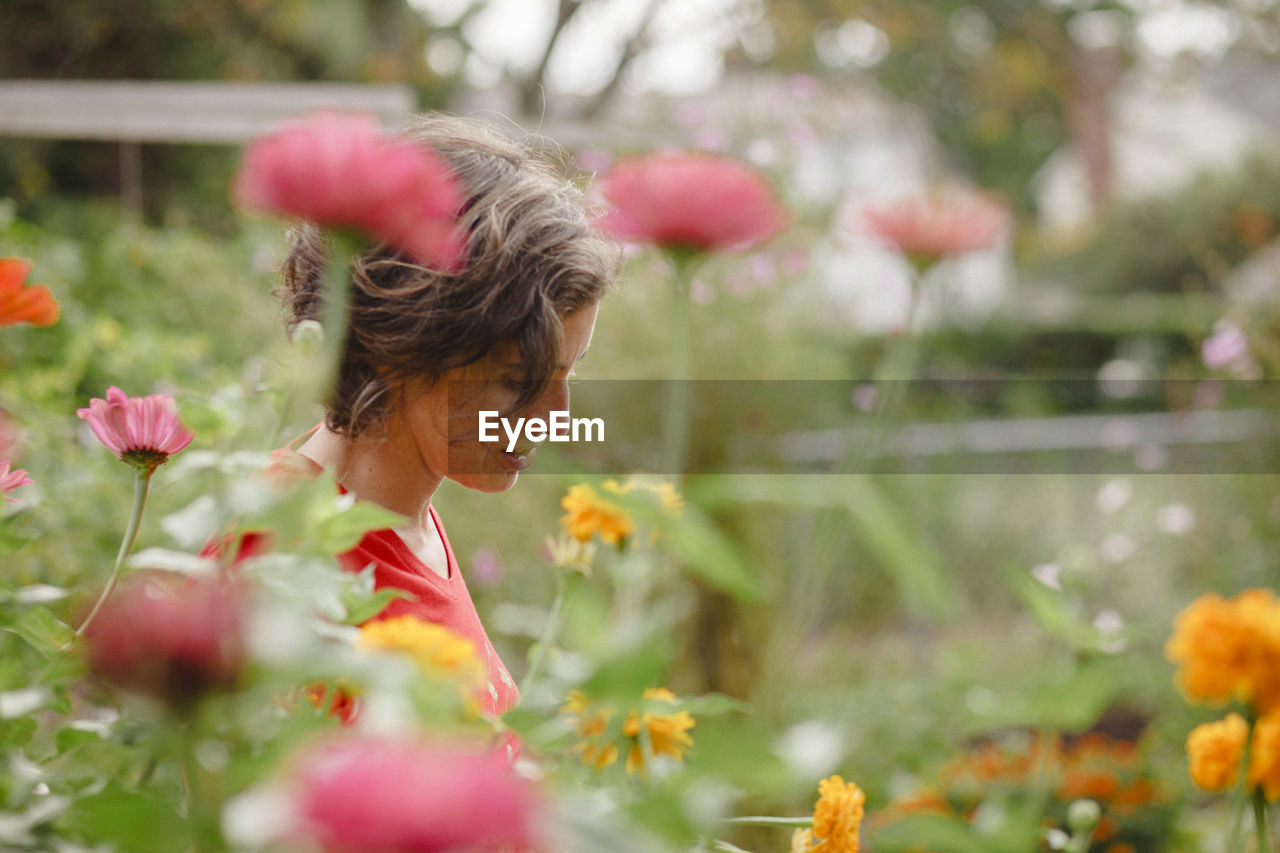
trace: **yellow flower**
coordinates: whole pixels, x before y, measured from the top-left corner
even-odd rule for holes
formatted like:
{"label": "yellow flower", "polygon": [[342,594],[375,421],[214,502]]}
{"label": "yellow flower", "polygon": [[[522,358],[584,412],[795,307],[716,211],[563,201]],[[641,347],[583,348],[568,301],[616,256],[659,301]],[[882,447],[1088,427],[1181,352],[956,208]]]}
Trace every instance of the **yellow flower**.
{"label": "yellow flower", "polygon": [[[641,714],[631,710],[623,725],[623,735],[636,740],[629,753],[626,766],[628,774],[647,770],[646,757],[665,754],[677,760],[682,760],[684,749],[693,746],[693,740],[687,731],[696,725],[695,719],[686,711],[669,714],[656,714],[646,710]],[[667,688],[649,688],[644,691],[642,698],[672,704],[676,704],[676,696]]]}
{"label": "yellow flower", "polygon": [[560,502],[566,513],[561,519],[561,525],[571,536],[584,543],[596,535],[609,544],[620,545],[634,530],[634,522],[621,506],[602,497],[591,485],[583,483],[571,486],[567,494]]}
{"label": "yellow flower", "polygon": [[608,722],[613,713],[613,709],[605,705],[593,705],[585,694],[577,690],[573,690],[560,710],[572,723],[580,739],[573,749],[578,753],[582,762],[599,770],[616,762],[618,755],[617,745],[600,741],[606,732]]}
{"label": "yellow flower", "polygon": [[397,652],[410,655],[428,674],[455,682],[465,696],[485,686],[487,675],[485,666],[478,656],[473,643],[442,626],[410,616],[401,616],[367,623],[362,627],[358,647],[365,650]]}
{"label": "yellow flower", "polygon": [[1175,619],[1174,632],[1165,647],[1166,656],[1179,667],[1176,680],[1189,701],[1222,704],[1235,700],[1251,703],[1262,713],[1280,706],[1280,602],[1270,590],[1251,589],[1228,601],[1214,594],[1202,596],[1182,611]]}
{"label": "yellow flower", "polygon": [[1261,786],[1266,799],[1273,802],[1280,798],[1280,710],[1262,717],[1255,722],[1252,740],[1250,763],[1247,776],[1247,783],[1250,788]]}
{"label": "yellow flower", "polygon": [[812,844],[812,831],[808,829],[796,829],[792,836],[790,853],[807,853],[811,850]]}
{"label": "yellow flower", "polygon": [[656,479],[631,476],[622,485],[612,479],[605,481],[602,485],[602,489],[623,496],[632,494],[638,489],[649,492],[657,498],[661,509],[669,516],[676,517],[680,515],[685,503],[684,498],[677,492],[673,483]]}
{"label": "yellow flower", "polygon": [[846,782],[837,774],[819,782],[819,798],[814,808],[812,836],[818,841],[809,849],[814,853],[856,853],[859,849],[859,830],[864,815],[865,793],[855,784]]}
{"label": "yellow flower", "polygon": [[577,572],[585,577],[591,577],[593,568],[592,564],[596,550],[595,543],[581,541],[563,532],[556,537],[546,537],[546,546],[553,566],[559,568]]}
{"label": "yellow flower", "polygon": [[1223,720],[1198,726],[1189,733],[1186,744],[1191,779],[1197,787],[1210,791],[1220,791],[1229,788],[1236,782],[1248,732],[1248,725],[1238,713],[1231,713]]}

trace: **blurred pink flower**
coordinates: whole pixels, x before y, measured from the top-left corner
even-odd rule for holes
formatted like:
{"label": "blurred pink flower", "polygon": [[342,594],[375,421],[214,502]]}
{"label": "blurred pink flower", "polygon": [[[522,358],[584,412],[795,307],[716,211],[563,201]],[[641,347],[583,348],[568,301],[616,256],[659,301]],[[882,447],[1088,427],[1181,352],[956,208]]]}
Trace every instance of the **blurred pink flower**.
{"label": "blurred pink flower", "polygon": [[916,197],[878,205],[869,205],[862,210],[864,225],[871,234],[910,258],[918,266],[926,266],[944,258],[989,247],[995,244],[1010,226],[1010,218],[1007,208],[988,194],[963,191],[948,191],[934,194],[926,198]]}
{"label": "blurred pink flower", "polygon": [[731,158],[699,153],[662,153],[620,162],[602,179],[603,196],[615,207],[602,221],[602,228],[619,239],[652,244],[664,249],[702,251],[745,249],[775,236],[786,222],[785,212],[764,176],[748,165]]}
{"label": "blurred pink flower", "polygon": [[1202,360],[1208,369],[1228,371],[1239,378],[1256,378],[1259,371],[1251,351],[1248,338],[1242,329],[1232,321],[1223,319],[1215,322],[1211,335],[1203,341],[1201,352]]}
{"label": "blurred pink flower", "polygon": [[383,135],[373,115],[322,112],[295,122],[250,144],[231,190],[237,203],[248,209],[304,218],[321,225],[356,228],[411,255],[423,265],[454,271],[466,262],[465,238],[457,226],[457,215],[465,204],[464,194],[452,170],[441,157],[419,144]]}
{"label": "blurred pink flower", "polygon": [[208,690],[233,686],[246,660],[242,634],[244,596],[241,588],[226,580],[188,579],[159,572],[145,572],[132,577],[106,600],[85,636],[90,667],[99,676],[129,690],[165,700],[176,708],[186,708]]}
{"label": "blurred pink flower", "polygon": [[106,399],[92,398],[89,408],[77,409],[77,415],[87,421],[99,440],[126,462],[149,474],[171,455],[185,448],[193,438],[193,433],[183,426],[177,415],[174,400],[167,395],[157,394],[139,398],[129,398],[118,387],[112,386],[107,391]]}
{"label": "blurred pink flower", "polygon": [[442,743],[361,735],[350,735],[320,744],[303,755],[295,769],[297,812],[305,830],[328,853],[431,853],[466,850],[475,851],[531,846],[535,839],[536,793],[528,782],[517,777],[507,759],[495,751],[475,752]]}
{"label": "blurred pink flower", "polygon": [[21,486],[33,482],[27,475],[26,471],[22,469],[10,469],[11,464],[8,459],[0,460],[0,495],[5,495],[5,501],[13,503],[20,503],[19,499],[7,497],[8,493]]}

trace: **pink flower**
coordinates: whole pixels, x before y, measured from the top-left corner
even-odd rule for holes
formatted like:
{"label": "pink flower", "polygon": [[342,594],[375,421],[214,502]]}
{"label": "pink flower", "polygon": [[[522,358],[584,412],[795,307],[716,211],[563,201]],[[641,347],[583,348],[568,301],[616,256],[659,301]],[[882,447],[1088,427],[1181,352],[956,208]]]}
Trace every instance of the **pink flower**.
{"label": "pink flower", "polygon": [[8,459],[0,460],[0,495],[6,495],[5,501],[13,503],[20,503],[19,499],[7,497],[8,493],[21,486],[33,482],[27,475],[26,471],[22,469],[10,470],[11,463]]}
{"label": "pink flower", "polygon": [[155,571],[135,575],[106,600],[86,634],[90,668],[99,676],[131,691],[159,698],[178,708],[187,707],[209,690],[233,686],[246,660],[242,632],[243,591],[226,580],[187,580]]}
{"label": "pink flower", "polygon": [[408,253],[422,264],[448,270],[458,270],[465,262],[465,239],[457,227],[457,215],[466,201],[457,179],[443,159],[421,145],[383,135],[374,116],[356,114],[319,113],[293,123],[250,144],[231,191],[237,203],[249,209],[307,219],[321,225],[355,228]]}
{"label": "pink flower", "polygon": [[301,757],[294,776],[298,788],[296,810],[305,830],[327,853],[422,853],[526,847],[534,843],[537,795],[528,782],[515,776],[510,762],[497,751],[476,752],[436,742],[350,735],[320,744]]}
{"label": "pink flower", "polygon": [[619,239],[653,244],[663,249],[705,251],[745,249],[777,235],[786,222],[785,213],[765,177],[750,166],[731,158],[699,153],[663,153],[619,162],[602,180],[603,195],[615,208],[600,222],[603,229]]}
{"label": "pink flower", "polygon": [[875,236],[898,251],[908,256],[919,266],[926,266],[942,258],[990,247],[1005,233],[1010,223],[1007,208],[989,195],[971,192],[951,191],[934,194],[926,198],[908,198],[889,204],[867,206],[862,212],[866,228]]}
{"label": "pink flower", "polygon": [[1215,323],[1211,335],[1202,342],[1201,356],[1205,366],[1212,370],[1225,370],[1240,378],[1256,378],[1259,372],[1257,364],[1253,357],[1248,338],[1242,329],[1232,321],[1223,319]]}
{"label": "pink flower", "polygon": [[92,398],[89,408],[77,409],[77,415],[87,421],[97,437],[124,461],[148,473],[166,461],[169,456],[185,448],[193,438],[193,433],[184,427],[177,416],[175,403],[172,397],[158,394],[139,398],[129,398],[119,388],[112,386],[107,391],[106,400]]}

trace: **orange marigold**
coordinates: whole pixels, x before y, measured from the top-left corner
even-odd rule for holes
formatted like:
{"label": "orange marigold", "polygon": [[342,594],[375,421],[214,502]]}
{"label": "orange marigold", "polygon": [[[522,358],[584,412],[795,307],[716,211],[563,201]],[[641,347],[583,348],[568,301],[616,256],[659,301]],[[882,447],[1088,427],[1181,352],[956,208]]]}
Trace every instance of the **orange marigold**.
{"label": "orange marigold", "polygon": [[1266,799],[1273,802],[1280,798],[1280,710],[1259,718],[1255,723],[1251,745],[1251,754],[1247,777],[1247,783],[1250,788],[1261,786]]}
{"label": "orange marigold", "polygon": [[812,853],[857,853],[860,847],[859,837],[860,827],[864,815],[865,793],[855,784],[846,782],[837,774],[820,781],[818,788],[820,796],[814,808],[812,835],[816,841],[810,849]]}
{"label": "orange marigold", "polygon": [[1186,744],[1191,779],[1197,787],[1209,791],[1220,791],[1231,787],[1238,778],[1249,726],[1240,715],[1233,712],[1220,721],[1199,725],[1190,732]]}
{"label": "orange marigold", "polygon": [[1165,648],[1166,656],[1180,667],[1176,677],[1181,690],[1190,701],[1222,704],[1235,700],[1253,704],[1262,712],[1280,706],[1280,603],[1269,589],[1250,589],[1229,600],[1214,594],[1202,596],[1182,611],[1175,619],[1174,631]]}

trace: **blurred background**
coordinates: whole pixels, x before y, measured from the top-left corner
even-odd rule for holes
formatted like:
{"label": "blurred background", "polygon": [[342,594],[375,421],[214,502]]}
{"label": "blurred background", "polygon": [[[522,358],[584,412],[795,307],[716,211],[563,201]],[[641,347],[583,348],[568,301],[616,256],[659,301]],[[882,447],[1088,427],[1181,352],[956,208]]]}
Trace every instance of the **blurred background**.
{"label": "blurred background", "polygon": [[[703,472],[684,483],[690,502],[713,521],[756,584],[754,595],[685,574],[660,575],[644,597],[676,639],[673,686],[682,692],[720,691],[749,701],[806,772],[843,770],[881,804],[913,790],[980,735],[1024,726],[1142,738],[1173,800],[1187,796],[1181,740],[1203,713],[1179,703],[1162,650],[1174,614],[1198,593],[1277,585],[1280,500],[1273,409],[1214,443],[1252,448],[1251,463],[1172,464],[1187,413],[1255,412],[1280,366],[1280,17],[1275,0],[969,0],[222,0],[2,0],[0,99],[13,97],[15,80],[363,84],[343,97],[391,97],[411,109],[477,114],[542,134],[566,148],[565,172],[585,185],[619,157],[669,147],[706,149],[748,160],[768,175],[793,216],[787,230],[762,250],[705,263],[692,285],[695,377],[848,382],[848,409],[904,327],[913,288],[924,285],[917,387],[900,414],[909,422],[1014,418],[1075,429],[1080,415],[1154,414],[1091,440],[1089,465],[1063,458],[1033,473],[989,463],[1002,447],[905,475],[840,475],[820,453],[790,475],[716,475],[715,462],[739,425],[730,411],[696,421],[690,454]],[[286,363],[273,287],[284,244],[282,224],[244,218],[229,206],[226,188],[240,157],[235,128],[172,142],[182,129],[130,130],[124,109],[76,108],[84,128],[49,129],[69,90],[48,90],[38,115],[0,108],[0,254],[26,257],[62,304],[63,322],[49,330],[9,329],[0,341],[1,404],[17,437],[15,462],[31,471],[26,520],[7,531],[20,581],[75,582],[78,551],[113,552],[122,510],[108,498],[113,461],[96,452],[72,412],[113,383],[130,393],[173,392],[200,445],[227,451],[269,420],[258,408]],[[481,609],[514,671],[552,592],[542,540],[556,529],[566,477],[526,473],[514,491],[493,497],[445,487],[437,501]],[[992,189],[1010,206],[1016,226],[998,246],[937,266],[918,283],[908,262],[858,232],[858,207],[946,184]],[[658,379],[666,367],[666,264],[653,253],[630,252],[623,283],[603,307],[592,350],[577,372],[586,379]],[[202,484],[162,469],[139,546],[168,542],[160,517],[190,505]],[[993,396],[927,393],[929,379],[1023,377]],[[609,607],[586,596],[568,627],[585,644]],[[774,792],[784,807],[807,808],[808,781]],[[1085,391],[1058,394],[1068,378]]]}

